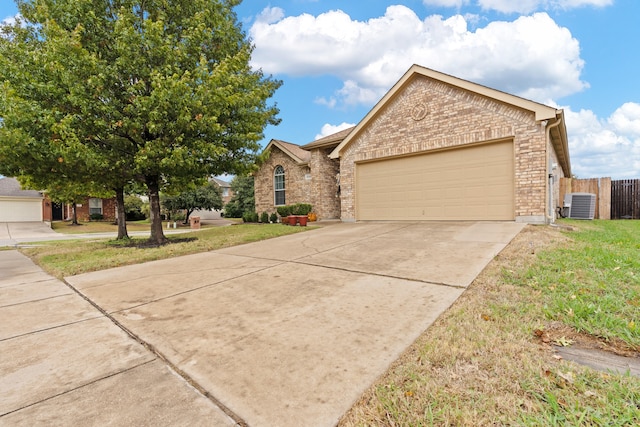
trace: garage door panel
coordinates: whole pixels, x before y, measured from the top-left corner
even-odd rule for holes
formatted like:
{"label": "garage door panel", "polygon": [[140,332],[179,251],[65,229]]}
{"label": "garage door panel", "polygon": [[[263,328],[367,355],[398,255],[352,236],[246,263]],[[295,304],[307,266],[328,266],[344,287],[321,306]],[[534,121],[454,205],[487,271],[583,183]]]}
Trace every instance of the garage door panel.
{"label": "garage door panel", "polygon": [[365,220],[514,220],[514,187],[513,142],[507,141],[458,149],[357,165],[356,201],[357,219]]}
{"label": "garage door panel", "polygon": [[27,199],[11,198],[9,199],[0,200],[0,222],[13,222],[36,221],[42,221],[42,201],[38,199]]}

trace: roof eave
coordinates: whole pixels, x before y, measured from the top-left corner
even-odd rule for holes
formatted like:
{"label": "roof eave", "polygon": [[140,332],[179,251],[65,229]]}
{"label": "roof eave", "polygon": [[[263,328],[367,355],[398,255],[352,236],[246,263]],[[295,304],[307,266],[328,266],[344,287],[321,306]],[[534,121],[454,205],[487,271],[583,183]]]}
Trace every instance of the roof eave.
{"label": "roof eave", "polygon": [[272,145],[274,145],[294,160],[297,164],[302,165],[306,165],[308,164],[308,160],[302,159],[293,153],[285,146],[278,141],[279,140],[272,139],[267,146],[266,146],[264,151],[265,151],[269,150]]}
{"label": "roof eave", "polygon": [[552,138],[552,142],[557,156],[566,177],[571,177],[571,168],[569,152],[567,132],[564,117],[564,113],[562,109],[558,109],[555,118],[555,122],[559,122],[557,127],[558,135],[556,138]]}

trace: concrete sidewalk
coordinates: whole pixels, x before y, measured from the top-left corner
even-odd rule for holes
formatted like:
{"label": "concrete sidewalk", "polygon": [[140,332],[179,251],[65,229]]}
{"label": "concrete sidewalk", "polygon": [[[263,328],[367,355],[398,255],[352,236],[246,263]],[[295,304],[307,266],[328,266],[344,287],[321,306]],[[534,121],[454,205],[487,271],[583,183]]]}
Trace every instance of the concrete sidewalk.
{"label": "concrete sidewalk", "polygon": [[0,391],[0,425],[233,425],[237,423],[253,426],[332,426],[407,347],[449,307],[493,257],[525,226],[513,223],[448,223],[340,223],[301,233],[215,251],[123,267],[66,278],[69,286],[47,275],[16,251],[0,251]]}
{"label": "concrete sidewalk", "polygon": [[95,307],[63,283],[44,273],[27,258],[16,251],[0,251],[0,425],[40,425],[151,425],[155,426],[188,425],[235,425],[234,421],[172,370],[155,355],[121,329]]}

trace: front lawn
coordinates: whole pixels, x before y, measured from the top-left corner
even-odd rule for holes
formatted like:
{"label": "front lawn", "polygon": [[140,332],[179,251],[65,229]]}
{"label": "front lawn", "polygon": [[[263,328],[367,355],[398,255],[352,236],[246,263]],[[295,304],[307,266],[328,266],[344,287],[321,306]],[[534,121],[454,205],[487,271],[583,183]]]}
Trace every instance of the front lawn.
{"label": "front lawn", "polygon": [[[69,221],[54,221],[51,225],[52,229],[59,233],[66,234],[104,233],[105,232],[110,232],[117,233],[118,226],[111,221],[91,221],[85,222],[79,221],[79,225],[74,225]],[[150,231],[150,223],[147,219],[141,221],[127,221],[127,228],[128,232],[141,231]],[[182,228],[188,228],[190,225],[182,225],[180,221],[176,224]]]}

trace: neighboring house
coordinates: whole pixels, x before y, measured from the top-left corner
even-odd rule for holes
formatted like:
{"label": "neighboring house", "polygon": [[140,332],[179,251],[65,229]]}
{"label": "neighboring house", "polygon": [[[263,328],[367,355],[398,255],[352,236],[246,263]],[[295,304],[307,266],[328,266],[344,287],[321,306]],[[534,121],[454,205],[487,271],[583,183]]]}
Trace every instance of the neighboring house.
{"label": "neighboring house", "polygon": [[559,199],[559,178],[571,175],[564,111],[419,66],[414,65],[407,72],[355,127],[301,146],[273,139],[265,149],[271,154],[255,175],[256,211],[274,212],[279,204],[310,203],[320,219],[339,218],[343,221],[370,220],[501,220],[534,223],[554,222]]}
{"label": "neighboring house", "polygon": [[[84,222],[89,221],[92,214],[97,214],[102,215],[102,220],[115,221],[117,217],[117,203],[115,197],[103,199],[104,198],[98,198],[86,197],[82,202],[76,204],[76,209],[77,219]],[[64,205],[64,213],[65,219],[71,219],[73,216],[73,208],[71,204]]]}
{"label": "neighboring house", "polygon": [[[230,183],[214,177],[212,177],[208,181],[216,184],[220,187],[221,191],[221,195],[223,207],[230,201],[234,194],[232,189]],[[196,210],[190,215],[193,217],[199,217],[203,220],[213,220],[221,218],[221,211],[200,210]]]}
{"label": "neighboring house", "polygon": [[[72,218],[72,206],[53,202],[44,193],[34,190],[23,190],[18,180],[14,178],[0,177],[0,222],[54,221]],[[91,213],[99,213],[107,220],[116,220],[116,202],[115,198],[108,199],[92,198],[87,197],[83,202],[77,205],[78,221],[88,221]]]}
{"label": "neighboring house", "polygon": [[33,190],[23,190],[17,179],[8,177],[0,177],[0,222],[16,222],[43,221],[43,203],[44,197],[39,191]]}
{"label": "neighboring house", "polygon": [[233,195],[233,190],[232,192],[230,183],[214,177],[209,180],[209,181],[214,183],[218,185],[220,187],[223,206],[227,204],[231,199]]}

